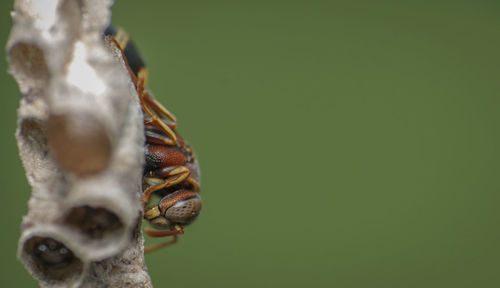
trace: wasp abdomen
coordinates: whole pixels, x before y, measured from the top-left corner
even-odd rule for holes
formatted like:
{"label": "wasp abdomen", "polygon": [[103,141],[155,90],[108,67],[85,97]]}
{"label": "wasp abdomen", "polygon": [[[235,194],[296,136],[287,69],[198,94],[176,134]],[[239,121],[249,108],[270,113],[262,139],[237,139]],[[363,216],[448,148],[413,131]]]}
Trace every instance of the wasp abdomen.
{"label": "wasp abdomen", "polygon": [[190,191],[181,190],[174,193],[170,194],[166,196],[160,201],[159,206],[161,212],[165,218],[174,223],[187,224],[193,221],[198,216],[201,209],[201,199],[198,193]]}

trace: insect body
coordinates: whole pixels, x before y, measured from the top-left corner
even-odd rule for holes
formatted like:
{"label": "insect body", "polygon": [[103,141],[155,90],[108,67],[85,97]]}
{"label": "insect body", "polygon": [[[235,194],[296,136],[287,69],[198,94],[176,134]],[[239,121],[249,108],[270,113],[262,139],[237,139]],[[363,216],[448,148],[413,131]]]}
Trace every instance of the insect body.
{"label": "insect body", "polygon": [[175,117],[144,88],[148,78],[148,72],[144,62],[126,33],[122,30],[109,26],[103,34],[122,51],[122,56],[137,91],[143,111],[146,141],[145,164],[143,176],[143,191],[142,199],[146,208],[149,203],[152,195],[156,194],[162,197],[158,203],[146,209],[144,217],[158,230],[145,229],[145,233],[152,237],[174,236],[173,240],[145,248],[147,253],[177,242],[177,235],[184,233],[184,226],[196,219],[201,209],[201,199],[199,195],[199,173],[198,166],[194,153],[181,137],[175,130],[177,123]]}

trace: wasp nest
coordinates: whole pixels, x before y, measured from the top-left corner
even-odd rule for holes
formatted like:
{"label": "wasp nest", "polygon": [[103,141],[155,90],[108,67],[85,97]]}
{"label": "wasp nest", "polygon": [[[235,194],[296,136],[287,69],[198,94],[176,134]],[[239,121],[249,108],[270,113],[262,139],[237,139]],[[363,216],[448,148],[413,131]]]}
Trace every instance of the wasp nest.
{"label": "wasp nest", "polygon": [[19,243],[19,257],[31,275],[39,281],[41,287],[152,287],[144,264],[143,241],[140,227],[143,212],[140,197],[144,137],[141,111],[136,92],[127,72],[118,49],[103,39],[102,33],[109,23],[111,0],[16,0],[12,15],[14,23],[7,46],[10,72],[18,82],[22,96],[18,113],[17,139],[21,157],[32,192],[28,205],[29,210],[22,223],[22,233]]}

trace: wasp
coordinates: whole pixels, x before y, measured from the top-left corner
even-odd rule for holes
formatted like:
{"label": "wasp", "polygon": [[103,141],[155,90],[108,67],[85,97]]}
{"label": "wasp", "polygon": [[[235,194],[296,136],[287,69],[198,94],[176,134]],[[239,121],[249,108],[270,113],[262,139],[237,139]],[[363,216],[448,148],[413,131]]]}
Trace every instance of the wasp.
{"label": "wasp", "polygon": [[[135,86],[144,115],[144,131],[146,140],[145,147],[145,164],[143,172],[143,190],[142,199],[145,209],[144,218],[149,221],[156,230],[146,228],[143,232],[152,237],[160,237],[173,236],[173,240],[144,248],[146,252],[150,252],[177,242],[177,236],[184,233],[184,226],[196,219],[201,209],[201,199],[199,195],[199,169],[194,152],[184,140],[176,131],[177,123],[175,116],[166,109],[145,87],[148,80],[148,72],[145,63],[127,34],[123,29],[108,26],[103,35],[120,50],[131,79]],[[152,194],[162,197],[157,204],[149,206]]]}

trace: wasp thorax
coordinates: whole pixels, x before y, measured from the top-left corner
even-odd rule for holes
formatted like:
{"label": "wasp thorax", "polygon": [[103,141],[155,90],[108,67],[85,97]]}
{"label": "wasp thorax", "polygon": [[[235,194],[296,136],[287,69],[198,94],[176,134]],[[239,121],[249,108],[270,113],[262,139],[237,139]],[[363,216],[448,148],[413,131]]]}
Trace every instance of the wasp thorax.
{"label": "wasp thorax", "polygon": [[[180,224],[187,224],[191,222],[199,215],[201,208],[201,199],[197,193],[188,193],[179,191],[175,193],[170,197],[166,197],[160,201],[160,207],[164,209],[162,209],[164,217],[168,220],[173,223]],[[175,198],[173,202],[171,199]],[[167,202],[163,200],[170,200]],[[161,205],[163,204],[168,204],[169,205]],[[179,193],[178,195],[174,195],[177,193]]]}

